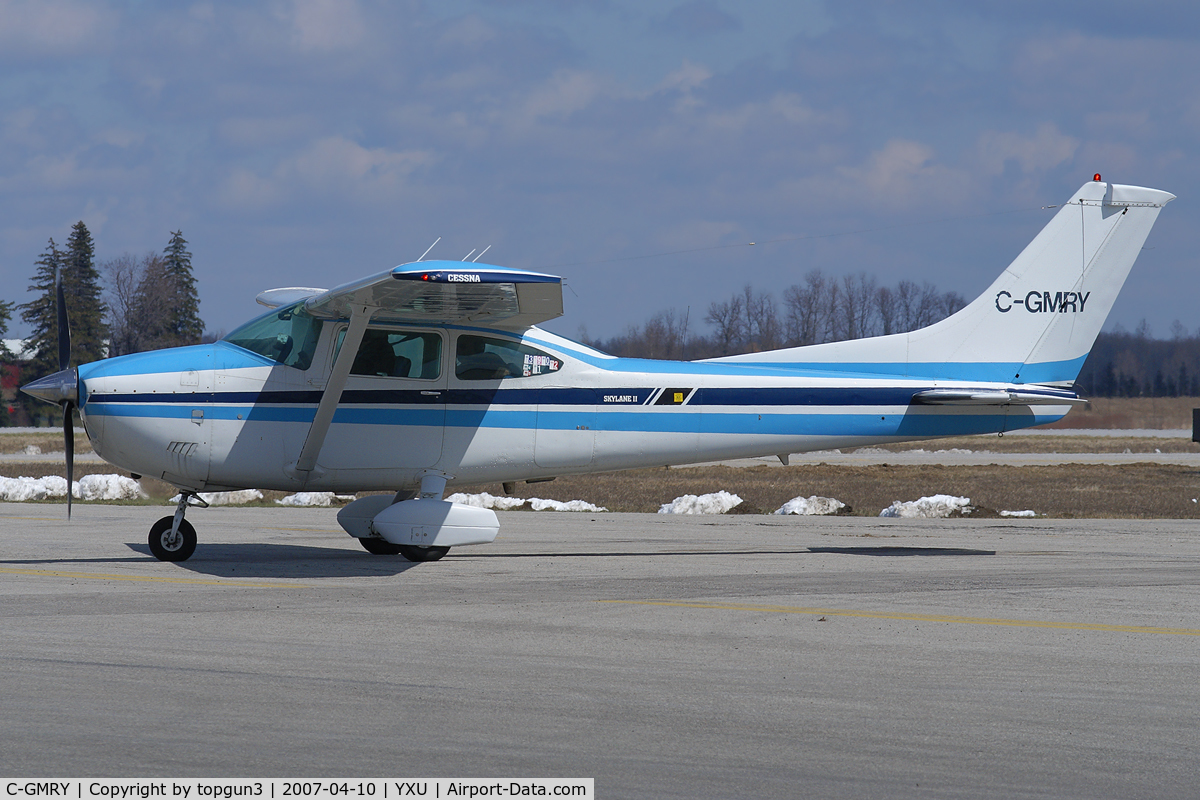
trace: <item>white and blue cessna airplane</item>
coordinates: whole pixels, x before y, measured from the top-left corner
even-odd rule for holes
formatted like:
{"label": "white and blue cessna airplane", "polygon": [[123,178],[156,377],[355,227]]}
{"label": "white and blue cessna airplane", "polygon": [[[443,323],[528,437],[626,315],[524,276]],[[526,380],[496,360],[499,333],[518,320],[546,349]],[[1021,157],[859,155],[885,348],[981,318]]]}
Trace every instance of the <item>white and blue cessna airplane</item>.
{"label": "white and blue cessna airplane", "polygon": [[[117,467],[164,480],[182,491],[177,510],[150,528],[149,547],[159,559],[182,561],[196,549],[196,532],[183,516],[201,492],[247,488],[388,493],[360,498],[340,510],[338,522],[370,552],[432,562],[455,546],[493,542],[499,529],[494,512],[442,500],[447,486],[545,480],[556,476],[757,456],[791,453],[956,435],[1004,432],[1059,420],[1080,400],[1071,388],[1159,212],[1175,196],[1159,190],[1102,182],[1099,175],[1080,189],[986,291],[961,311],[929,327],[908,333],[691,362],[620,359],[535,327],[563,313],[560,277],[469,262],[417,261],[331,289],[290,288],[265,291],[257,299],[271,310],[214,343],[111,358],[65,370],[24,387],[25,392],[64,405],[69,448],[71,408],[76,406],[96,453]],[[69,337],[59,356],[64,368],[69,358]]]}

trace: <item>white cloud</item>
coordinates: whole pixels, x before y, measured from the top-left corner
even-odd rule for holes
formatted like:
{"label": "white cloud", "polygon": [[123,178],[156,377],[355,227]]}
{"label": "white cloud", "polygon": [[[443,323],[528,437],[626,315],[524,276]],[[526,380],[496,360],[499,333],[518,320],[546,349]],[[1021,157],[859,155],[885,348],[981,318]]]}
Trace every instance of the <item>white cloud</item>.
{"label": "white cloud", "polygon": [[673,249],[684,249],[719,245],[725,242],[727,237],[742,230],[742,226],[736,222],[728,221],[688,220],[672,226],[661,233],[657,238],[662,247]]}
{"label": "white cloud", "polygon": [[701,86],[713,76],[713,72],[703,65],[684,59],[682,65],[668,74],[660,81],[655,90],[660,91],[670,90],[689,91]]}
{"label": "white cloud", "polygon": [[223,193],[227,202],[243,208],[253,208],[274,205],[299,196],[336,196],[344,200],[369,203],[393,198],[404,188],[407,177],[414,171],[435,161],[432,152],[421,150],[390,150],[386,148],[368,148],[342,136],[330,136],[315,141],[305,148],[284,159],[265,176],[243,167],[233,170],[226,180]]}
{"label": "white cloud", "polygon": [[222,141],[240,147],[258,147],[269,146],[302,138],[310,134],[315,120],[313,116],[306,114],[295,114],[283,116],[234,116],[228,117],[217,124],[217,133]]}
{"label": "white cloud", "polygon": [[0,52],[41,55],[68,53],[78,55],[80,51],[93,52],[103,46],[116,26],[114,18],[109,11],[98,3],[77,2],[73,0],[0,0]]}
{"label": "white cloud", "polygon": [[493,40],[498,36],[496,30],[479,16],[475,14],[470,14],[462,18],[453,21],[448,25],[440,38],[442,44],[458,47],[474,47]]}
{"label": "white cloud", "polygon": [[1051,123],[1043,123],[1038,126],[1035,134],[1030,137],[1011,132],[985,131],[979,137],[977,148],[978,153],[976,164],[985,174],[996,175],[1002,174],[1008,161],[1015,161],[1023,173],[1030,174],[1043,172],[1071,160],[1080,146],[1080,141],[1059,131],[1058,127]]}
{"label": "white cloud", "polygon": [[366,37],[367,29],[357,3],[352,0],[292,0],[290,9],[283,12],[289,18],[293,28],[293,40],[302,50],[327,51],[347,50],[361,45]]}
{"label": "white cloud", "polygon": [[556,117],[566,116],[585,108],[601,93],[604,84],[596,75],[587,72],[571,70],[559,70],[549,80],[533,89],[522,104],[521,115],[526,118]]}
{"label": "white cloud", "polygon": [[842,179],[850,181],[849,196],[854,197],[856,189],[865,193],[858,198],[880,206],[895,207],[919,203],[957,201],[964,198],[972,185],[970,176],[963,171],[938,163],[934,151],[927,145],[910,140],[892,139],[880,150],[874,152],[864,164],[854,167],[843,167],[836,170]]}

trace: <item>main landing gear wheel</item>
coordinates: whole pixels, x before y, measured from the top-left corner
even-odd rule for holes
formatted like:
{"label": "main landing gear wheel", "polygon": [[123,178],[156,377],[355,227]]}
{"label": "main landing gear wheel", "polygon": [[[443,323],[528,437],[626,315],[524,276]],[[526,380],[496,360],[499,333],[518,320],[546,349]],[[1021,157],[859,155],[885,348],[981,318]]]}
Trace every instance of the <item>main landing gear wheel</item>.
{"label": "main landing gear wheel", "polygon": [[380,555],[396,555],[401,553],[402,546],[389,542],[385,540],[371,537],[358,538],[360,545],[371,554]]}
{"label": "main landing gear wheel", "polygon": [[398,545],[399,554],[403,556],[410,561],[417,562],[429,562],[439,560],[449,552],[450,547],[436,546]]}
{"label": "main landing gear wheel", "polygon": [[157,521],[151,528],[148,539],[149,549],[158,560],[175,562],[187,560],[195,551],[197,544],[197,537],[194,527],[185,519],[180,521],[178,534],[172,541],[171,532],[174,516],[166,516]]}

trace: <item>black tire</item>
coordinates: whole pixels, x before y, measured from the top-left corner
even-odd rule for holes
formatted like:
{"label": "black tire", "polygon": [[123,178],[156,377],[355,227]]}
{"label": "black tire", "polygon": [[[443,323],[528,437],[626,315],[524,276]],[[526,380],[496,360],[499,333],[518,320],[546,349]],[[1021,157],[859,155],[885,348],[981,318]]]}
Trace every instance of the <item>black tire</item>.
{"label": "black tire", "polygon": [[154,556],[161,561],[178,562],[187,560],[195,551],[197,544],[197,537],[194,527],[185,519],[180,521],[179,532],[179,540],[174,548],[169,548],[164,541],[169,537],[173,522],[173,516],[166,516],[157,521],[151,528],[148,539],[149,548]]}
{"label": "black tire", "polygon": [[439,560],[449,552],[450,547],[403,545],[398,545],[399,553],[409,561],[418,562],[429,562]]}
{"label": "black tire", "polygon": [[376,555],[398,555],[401,551],[401,545],[394,544],[383,539],[364,537],[357,539],[362,547],[370,553]]}

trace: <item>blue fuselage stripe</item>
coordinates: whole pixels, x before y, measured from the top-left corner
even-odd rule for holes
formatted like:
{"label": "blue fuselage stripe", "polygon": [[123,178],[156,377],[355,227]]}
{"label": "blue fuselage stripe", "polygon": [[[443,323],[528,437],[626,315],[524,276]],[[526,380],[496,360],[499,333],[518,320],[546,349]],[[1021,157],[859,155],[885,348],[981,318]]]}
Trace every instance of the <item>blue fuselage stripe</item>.
{"label": "blue fuselage stripe", "polygon": [[[617,388],[464,389],[439,389],[437,394],[427,394],[428,389],[385,390],[346,390],[340,400],[339,406],[372,405],[419,406],[444,405],[515,406],[596,406],[606,408],[642,405],[656,389],[651,388]],[[914,394],[930,387],[917,386],[912,388],[884,387],[847,388],[832,387],[699,388],[688,399],[687,406],[739,407],[754,406],[886,406],[909,405]],[[297,405],[318,405],[321,391],[263,391],[259,392],[212,392],[120,394],[91,394],[85,402],[89,409],[109,405],[195,405],[230,404],[264,406]]]}
{"label": "blue fuselage stripe", "polygon": [[[949,414],[918,413],[906,406],[884,408],[882,413],[846,412],[836,408],[826,412],[751,411],[702,410],[685,406],[666,406],[658,410],[597,410],[567,407],[561,411],[549,408],[445,407],[360,407],[339,407],[334,416],[333,424],[465,428],[578,430],[583,413],[590,429],[597,432],[793,435],[891,436],[953,435],[990,432],[1028,426],[1040,421],[1032,415],[1007,416],[1002,411]],[[203,404],[204,420],[235,420],[311,424],[316,406],[248,405],[219,405]],[[192,419],[197,403],[139,403],[88,403],[86,414],[99,416],[175,419]]]}

